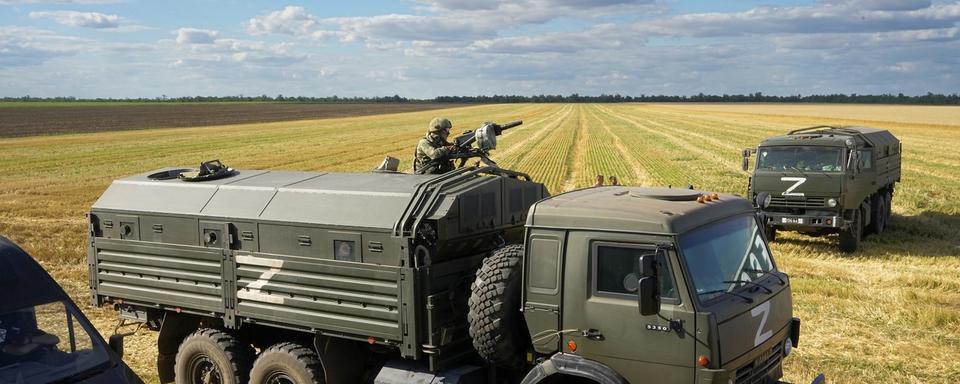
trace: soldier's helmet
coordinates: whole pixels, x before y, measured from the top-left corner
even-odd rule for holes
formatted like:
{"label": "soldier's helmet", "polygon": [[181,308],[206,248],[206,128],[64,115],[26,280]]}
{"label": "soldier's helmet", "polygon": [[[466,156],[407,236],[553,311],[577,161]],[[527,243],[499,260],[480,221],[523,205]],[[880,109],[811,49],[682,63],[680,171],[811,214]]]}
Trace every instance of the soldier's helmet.
{"label": "soldier's helmet", "polygon": [[428,125],[429,133],[439,133],[443,131],[448,131],[452,128],[452,124],[448,118],[442,117],[437,117],[432,119]]}

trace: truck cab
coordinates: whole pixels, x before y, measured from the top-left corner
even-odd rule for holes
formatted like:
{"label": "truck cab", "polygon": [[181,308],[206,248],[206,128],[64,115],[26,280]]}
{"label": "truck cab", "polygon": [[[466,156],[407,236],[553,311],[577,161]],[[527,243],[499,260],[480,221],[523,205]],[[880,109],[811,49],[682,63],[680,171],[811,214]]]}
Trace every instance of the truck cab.
{"label": "truck cab", "polygon": [[768,237],[772,242],[778,230],[791,230],[815,236],[840,233],[839,248],[845,252],[853,252],[859,248],[861,238],[866,234],[881,234],[888,221],[895,184],[900,180],[900,142],[887,130],[862,127],[818,126],[791,131],[786,135],[767,138],[756,148],[743,150],[743,170],[749,170],[749,157],[756,153],[756,161],[748,187],[748,196],[755,196],[762,191],[771,195],[768,207],[761,209],[766,217],[764,222]]}
{"label": "truck cab", "polygon": [[799,342],[800,320],[792,316],[792,301],[789,277],[777,268],[751,203],[737,196],[682,189],[608,186],[574,191],[544,199],[532,207],[526,225],[522,309],[534,352],[527,356],[536,364],[523,381],[531,383],[578,378],[599,382],[658,382],[737,383],[776,382],[782,375],[781,362]]}

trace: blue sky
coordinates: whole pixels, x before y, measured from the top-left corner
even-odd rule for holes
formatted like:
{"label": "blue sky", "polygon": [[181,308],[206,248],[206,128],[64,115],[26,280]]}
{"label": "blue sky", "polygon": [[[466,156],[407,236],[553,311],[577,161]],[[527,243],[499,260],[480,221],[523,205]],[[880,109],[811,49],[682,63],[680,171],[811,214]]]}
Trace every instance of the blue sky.
{"label": "blue sky", "polygon": [[27,0],[0,0],[0,96],[146,97],[200,95],[257,95],[354,96],[399,95],[423,99],[440,95],[517,94],[725,94],[759,92],[770,94],[854,93],[957,93],[960,87],[960,1],[914,0],[709,1],[651,0],[421,0],[283,3],[243,1]]}

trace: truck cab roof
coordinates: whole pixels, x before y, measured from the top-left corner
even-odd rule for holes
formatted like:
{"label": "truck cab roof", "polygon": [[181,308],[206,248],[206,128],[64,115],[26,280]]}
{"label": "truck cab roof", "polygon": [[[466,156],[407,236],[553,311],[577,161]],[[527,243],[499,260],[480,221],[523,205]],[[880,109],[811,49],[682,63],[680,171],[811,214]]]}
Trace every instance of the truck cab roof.
{"label": "truck cab roof", "polygon": [[613,186],[581,189],[561,194],[540,201],[532,207],[527,220],[527,227],[548,227],[574,229],[601,229],[608,231],[633,232],[670,235],[683,233],[707,223],[738,214],[751,214],[754,210],[750,202],[738,196],[730,194],[717,194],[717,200],[698,202],[698,197],[714,193],[689,189]]}
{"label": "truck cab roof", "polygon": [[870,147],[877,147],[898,144],[899,142],[888,130],[858,126],[817,126],[794,130],[785,135],[770,137],[761,142],[759,146],[786,146],[803,145],[826,146],[848,146],[847,140],[854,140],[859,146],[865,144]]}

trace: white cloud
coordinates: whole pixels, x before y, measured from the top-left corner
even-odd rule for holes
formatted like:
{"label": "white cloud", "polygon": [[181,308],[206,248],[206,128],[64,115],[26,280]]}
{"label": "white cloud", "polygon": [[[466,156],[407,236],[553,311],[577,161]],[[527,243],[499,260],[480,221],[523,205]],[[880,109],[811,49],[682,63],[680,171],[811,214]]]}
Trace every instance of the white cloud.
{"label": "white cloud", "polygon": [[922,9],[931,6],[931,0],[827,0],[823,3],[833,5],[846,6],[858,9],[869,10],[875,10],[898,11]]}
{"label": "white cloud", "polygon": [[287,6],[283,9],[278,11],[273,11],[268,14],[251,18],[246,24],[246,31],[252,35],[281,34],[293,35],[298,36],[313,33],[318,23],[315,17],[307,13],[303,7],[297,6]]}
{"label": "white cloud", "polygon": [[219,33],[217,31],[204,29],[190,28],[180,28],[174,31],[176,35],[176,42],[179,44],[213,44]]}
{"label": "white cloud", "polygon": [[82,39],[57,35],[51,31],[30,27],[0,26],[0,63],[13,66],[26,65],[35,65],[56,57],[69,56],[79,52],[81,43],[87,43]]}
{"label": "white cloud", "polygon": [[99,12],[84,12],[60,10],[61,11],[38,11],[30,12],[29,16],[34,19],[41,18],[48,18],[60,24],[73,27],[91,28],[100,29],[115,28],[120,27],[118,23],[120,19],[118,15],[98,13]]}
{"label": "white cloud", "polygon": [[786,34],[855,33],[929,29],[953,27],[956,22],[960,21],[960,4],[937,4],[922,8],[905,10],[884,10],[862,9],[857,7],[857,1],[813,6],[781,7],[761,7],[742,12],[730,13],[709,13],[687,14],[637,23],[633,27],[637,32],[653,35],[670,36],[717,37],[728,36],[742,36],[760,34]]}

